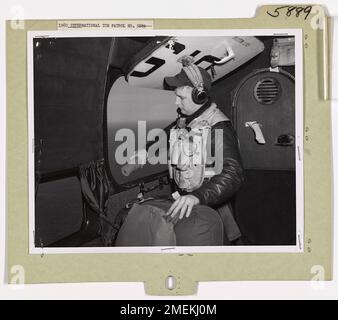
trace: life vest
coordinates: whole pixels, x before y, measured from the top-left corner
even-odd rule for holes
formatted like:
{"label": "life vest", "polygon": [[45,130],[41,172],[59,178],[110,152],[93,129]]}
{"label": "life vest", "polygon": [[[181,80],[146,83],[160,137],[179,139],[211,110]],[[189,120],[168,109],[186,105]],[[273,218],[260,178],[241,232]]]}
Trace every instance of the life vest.
{"label": "life vest", "polygon": [[174,128],[170,130],[169,149],[169,159],[168,161],[170,178],[174,180],[179,188],[184,191],[190,192],[196,190],[202,185],[205,178],[215,176],[215,171],[206,167],[208,163],[208,157],[207,148],[211,130],[212,126],[220,122],[229,120],[217,107],[215,103],[212,103],[210,107],[198,117],[193,120],[184,128]]}

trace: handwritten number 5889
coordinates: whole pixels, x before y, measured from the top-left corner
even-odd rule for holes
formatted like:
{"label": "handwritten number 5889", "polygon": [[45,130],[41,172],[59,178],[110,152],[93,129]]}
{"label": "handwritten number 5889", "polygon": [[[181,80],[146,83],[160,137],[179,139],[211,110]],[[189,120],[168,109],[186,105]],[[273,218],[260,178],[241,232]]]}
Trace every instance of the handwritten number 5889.
{"label": "handwritten number 5889", "polygon": [[306,20],[311,12],[312,8],[312,6],[303,7],[299,6],[283,6],[275,9],[272,13],[268,11],[267,12],[268,15],[275,18],[279,17],[280,14],[283,9],[286,9],[285,15],[288,17],[290,17],[295,10],[296,14],[295,15],[298,19],[303,11],[304,15],[305,13],[304,20]]}

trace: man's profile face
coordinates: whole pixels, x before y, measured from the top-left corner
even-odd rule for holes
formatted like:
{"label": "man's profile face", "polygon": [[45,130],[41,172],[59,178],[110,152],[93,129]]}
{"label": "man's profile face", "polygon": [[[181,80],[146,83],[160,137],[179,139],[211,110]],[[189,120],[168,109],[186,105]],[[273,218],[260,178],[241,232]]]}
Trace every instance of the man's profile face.
{"label": "man's profile face", "polygon": [[175,90],[176,100],[175,104],[180,108],[182,113],[188,116],[192,114],[198,110],[201,106],[202,105],[195,104],[192,99],[192,92],[193,88],[188,86],[181,86],[183,87],[179,87]]}

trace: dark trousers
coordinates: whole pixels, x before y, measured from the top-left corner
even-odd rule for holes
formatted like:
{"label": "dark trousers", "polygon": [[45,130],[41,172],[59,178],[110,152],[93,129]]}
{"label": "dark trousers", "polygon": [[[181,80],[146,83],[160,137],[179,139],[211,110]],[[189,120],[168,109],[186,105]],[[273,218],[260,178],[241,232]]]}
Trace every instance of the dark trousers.
{"label": "dark trousers", "polygon": [[[175,223],[174,229],[176,236],[176,246],[219,246],[223,245],[224,237],[223,231],[224,229],[222,221],[217,211],[207,206],[201,205],[195,205],[189,217],[180,219]],[[146,203],[159,207],[166,212],[168,211],[173,202],[171,201],[158,201],[154,200]]]}

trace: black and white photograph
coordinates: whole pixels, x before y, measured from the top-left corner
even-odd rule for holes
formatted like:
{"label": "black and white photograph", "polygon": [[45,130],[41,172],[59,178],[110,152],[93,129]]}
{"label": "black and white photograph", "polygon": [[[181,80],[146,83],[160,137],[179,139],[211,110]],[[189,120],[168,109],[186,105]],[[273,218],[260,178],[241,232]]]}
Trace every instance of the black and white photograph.
{"label": "black and white photograph", "polygon": [[303,248],[303,102],[301,30],[239,30],[159,30],[111,33],[60,31],[28,32],[28,75],[30,164],[29,199],[30,253],[88,252],[301,252]]}

